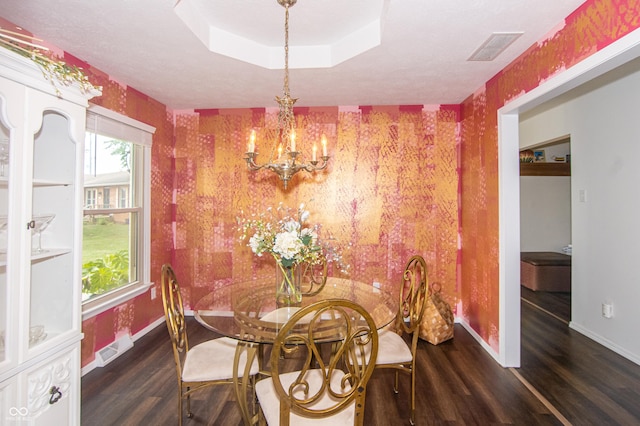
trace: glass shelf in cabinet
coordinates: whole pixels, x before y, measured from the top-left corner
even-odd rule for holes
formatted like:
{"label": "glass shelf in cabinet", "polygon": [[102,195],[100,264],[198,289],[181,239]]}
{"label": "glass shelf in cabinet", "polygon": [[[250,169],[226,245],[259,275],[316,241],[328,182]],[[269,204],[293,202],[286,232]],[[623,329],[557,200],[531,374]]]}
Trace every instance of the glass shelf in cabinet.
{"label": "glass shelf in cabinet", "polygon": [[66,248],[50,248],[46,250],[48,251],[37,253],[32,253],[31,258],[32,262],[44,260],[52,258],[66,254],[71,252],[71,250]]}
{"label": "glass shelf in cabinet", "polygon": [[57,181],[41,179],[34,179],[32,182],[33,186],[36,187],[58,186],[68,186],[73,184],[73,182],[67,181]]}

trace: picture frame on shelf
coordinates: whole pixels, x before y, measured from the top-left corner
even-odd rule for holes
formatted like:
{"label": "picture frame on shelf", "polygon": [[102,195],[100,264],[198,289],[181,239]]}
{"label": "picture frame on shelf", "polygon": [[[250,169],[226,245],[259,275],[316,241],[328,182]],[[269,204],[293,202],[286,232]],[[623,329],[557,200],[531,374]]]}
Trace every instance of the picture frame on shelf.
{"label": "picture frame on shelf", "polygon": [[543,150],[535,150],[534,153],[534,162],[545,162],[546,160],[545,155],[545,151]]}

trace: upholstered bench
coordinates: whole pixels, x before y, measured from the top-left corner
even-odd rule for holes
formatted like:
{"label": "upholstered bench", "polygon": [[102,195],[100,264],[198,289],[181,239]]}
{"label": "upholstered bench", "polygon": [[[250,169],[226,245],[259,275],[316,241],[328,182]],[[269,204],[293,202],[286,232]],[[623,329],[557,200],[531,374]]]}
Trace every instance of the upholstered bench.
{"label": "upholstered bench", "polygon": [[521,252],[521,284],[530,289],[536,291],[563,292],[571,292],[571,256],[562,253],[552,252]]}

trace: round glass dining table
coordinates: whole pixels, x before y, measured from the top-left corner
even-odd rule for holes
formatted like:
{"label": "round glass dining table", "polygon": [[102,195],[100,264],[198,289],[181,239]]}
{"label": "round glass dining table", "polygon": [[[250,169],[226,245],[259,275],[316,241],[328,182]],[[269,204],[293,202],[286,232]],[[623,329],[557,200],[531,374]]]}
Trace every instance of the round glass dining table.
{"label": "round glass dining table", "polygon": [[345,299],[361,305],[372,317],[378,329],[383,328],[394,320],[397,311],[398,300],[388,292],[366,283],[351,279],[328,277],[324,286],[313,294],[303,294],[300,306],[282,307],[276,306],[276,289],[275,280],[267,278],[235,283],[218,288],[197,302],[194,308],[195,318],[205,327],[224,336],[251,343],[273,343],[279,330],[298,309],[321,300],[332,299]]}
{"label": "round glass dining table", "polygon": [[[257,356],[260,376],[271,375],[264,367],[262,347],[273,343],[279,331],[297,310],[318,301],[330,299],[345,299],[360,305],[370,314],[379,330],[394,321],[399,301],[386,291],[356,280],[329,277],[320,289],[302,296],[300,306],[276,306],[276,287],[274,278],[258,279],[244,282],[240,281],[216,289],[198,301],[194,307],[194,315],[199,323],[218,334],[238,340],[234,362],[233,380],[238,404],[245,424],[249,426],[258,422],[258,413],[251,413],[248,395],[249,383],[249,368]],[[324,333],[320,343],[336,341],[342,337],[340,328],[336,328],[335,332]],[[239,361],[246,358],[245,366]],[[243,368],[245,373],[239,373]]]}

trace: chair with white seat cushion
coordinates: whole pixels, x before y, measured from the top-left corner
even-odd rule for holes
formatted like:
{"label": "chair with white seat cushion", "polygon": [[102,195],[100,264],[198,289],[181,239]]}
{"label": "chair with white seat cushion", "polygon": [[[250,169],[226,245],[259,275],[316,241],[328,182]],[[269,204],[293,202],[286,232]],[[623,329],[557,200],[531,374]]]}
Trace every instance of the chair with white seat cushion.
{"label": "chair with white seat cushion", "polygon": [[[395,369],[394,393],[398,394],[398,377],[400,372],[409,374],[411,379],[410,388],[410,423],[415,425],[415,384],[416,376],[415,365],[417,346],[421,323],[426,304],[428,286],[426,261],[420,256],[416,255],[410,258],[405,268],[402,279],[402,283],[399,294],[399,308],[393,328],[384,330],[379,333],[379,345],[376,368],[386,368]],[[405,340],[404,335],[409,336],[409,343]]]}
{"label": "chair with white seat cushion", "polygon": [[[162,296],[166,322],[172,344],[178,381],[178,406],[179,424],[182,425],[182,401],[186,398],[187,406],[187,417],[191,418],[190,401],[191,394],[203,388],[221,384],[234,384],[233,377],[234,361],[238,347],[236,340],[224,337],[206,341],[190,348],[188,342],[187,331],[180,288],[174,272],[170,265],[166,264],[162,268],[161,278]],[[246,366],[246,353],[242,351],[237,364],[243,368],[238,370],[238,379],[246,375],[255,376],[258,372],[258,364],[255,360],[250,366]]]}
{"label": "chair with white seat cushion", "polygon": [[[272,349],[270,359],[271,377],[257,382],[255,388],[261,411],[260,421],[272,425],[363,425],[366,386],[374,368],[378,345],[377,329],[370,315],[360,306],[350,301],[339,299],[329,299],[312,304],[297,311],[278,333]],[[321,343],[334,342],[333,352],[327,356],[321,349]]]}

